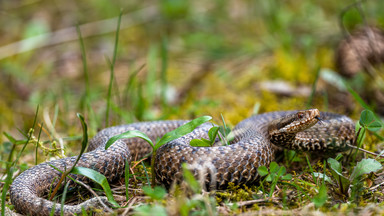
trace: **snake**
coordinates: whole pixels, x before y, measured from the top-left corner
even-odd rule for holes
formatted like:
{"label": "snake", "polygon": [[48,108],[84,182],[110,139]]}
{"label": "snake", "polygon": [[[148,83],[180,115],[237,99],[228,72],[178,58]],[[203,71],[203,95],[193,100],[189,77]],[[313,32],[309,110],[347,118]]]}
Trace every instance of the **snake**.
{"label": "snake", "polygon": [[[182,164],[187,164],[187,166],[197,178],[202,179],[202,183],[218,189],[225,188],[230,182],[236,185],[256,183],[260,178],[256,169],[261,166],[267,166],[274,160],[275,152],[278,148],[287,148],[302,151],[316,152],[337,151],[348,148],[354,141],[354,122],[346,116],[327,112],[321,112],[317,109],[300,111],[280,111],[254,115],[238,123],[232,130],[233,138],[228,145],[215,145],[211,147],[197,147],[189,145],[192,139],[203,138],[208,138],[208,133],[213,124],[208,122],[201,125],[189,133],[158,148],[155,158],[154,174],[158,183],[168,188],[176,182],[182,181],[183,177]],[[189,122],[188,120],[170,120],[166,121],[141,122],[125,125],[116,126],[104,129],[97,133],[89,142],[88,152],[81,156],[77,165],[96,170],[107,177],[108,181],[113,181],[122,177],[126,161],[130,162],[136,158],[143,157],[152,151],[152,147],[144,140],[137,138],[121,139],[112,144],[109,148],[105,149],[106,142],[113,136],[132,130],[138,130],[146,134],[153,141],[167,133]],[[10,188],[10,198],[17,212],[29,215],[48,215],[52,213],[59,216],[62,210],[65,215],[81,214],[82,210],[88,211],[97,207],[97,201],[93,198],[77,205],[62,205],[44,197],[56,186],[61,175],[60,170],[66,170],[72,166],[77,157],[75,156],[42,163],[23,172],[15,178]],[[90,180],[83,176],[70,174],[72,178],[90,184]],[[221,139],[216,139],[218,143]]]}

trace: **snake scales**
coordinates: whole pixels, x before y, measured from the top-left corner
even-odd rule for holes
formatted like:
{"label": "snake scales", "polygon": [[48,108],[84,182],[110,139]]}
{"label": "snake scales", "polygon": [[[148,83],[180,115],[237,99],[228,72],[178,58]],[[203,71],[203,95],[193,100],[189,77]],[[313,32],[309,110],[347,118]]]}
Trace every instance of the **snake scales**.
{"label": "snake scales", "polygon": [[[275,145],[308,151],[321,151],[346,148],[347,144],[352,144],[354,133],[354,124],[348,117],[330,113],[321,113],[316,109],[302,111],[274,112],[253,116],[240,122],[233,130],[235,137],[231,145],[211,147],[193,147],[189,145],[189,141],[194,138],[207,137],[207,132],[212,125],[211,123],[205,123],[189,134],[166,144],[158,149],[155,165],[156,180],[168,188],[174,181],[182,179],[181,163],[187,163],[195,173],[203,169],[208,169],[205,182],[223,189],[230,181],[236,184],[252,183],[257,179],[257,167],[264,165],[268,165],[274,158]],[[150,146],[142,140],[136,138],[116,141],[111,147],[106,150],[104,148],[106,141],[113,136],[129,130],[139,130],[149,135],[152,140],[184,124],[189,121],[160,121],[156,122],[145,122],[113,127],[102,130],[90,141],[89,152],[84,154],[77,165],[95,169],[107,177],[110,182],[121,176],[124,171],[125,158],[130,161],[134,158],[139,158],[152,151]],[[20,174],[14,181],[10,189],[11,201],[18,212],[33,215],[49,215],[53,207],[56,215],[60,214],[60,204],[49,201],[43,197],[57,183],[61,173],[51,167],[49,163],[62,170],[70,168],[77,157],[70,157],[40,164]],[[76,206],[64,205],[63,209],[66,215],[81,213],[81,208],[87,210],[95,205],[92,199]],[[72,176],[87,183],[86,177]]]}

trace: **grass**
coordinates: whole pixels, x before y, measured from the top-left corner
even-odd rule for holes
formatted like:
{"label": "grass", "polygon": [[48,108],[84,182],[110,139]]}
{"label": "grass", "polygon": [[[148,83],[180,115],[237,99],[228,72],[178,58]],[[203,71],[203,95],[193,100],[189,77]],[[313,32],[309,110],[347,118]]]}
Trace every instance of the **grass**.
{"label": "grass", "polygon": [[[346,114],[358,120],[362,108],[377,112],[374,98],[363,98],[363,94],[350,85],[346,93],[352,102],[335,103],[335,89],[323,86],[321,72],[325,69],[334,70],[332,55],[334,48],[344,32],[364,23],[384,24],[383,5],[376,1],[364,1],[358,9],[343,10],[349,6],[350,1],[303,1],[299,4],[293,1],[249,1],[185,2],[168,0],[152,3],[118,1],[113,5],[104,0],[99,1],[71,2],[59,6],[57,2],[36,1],[29,3],[2,2],[0,48],[0,130],[4,136],[0,136],[0,153],[2,180],[2,214],[5,205],[10,206],[7,191],[14,174],[52,157],[59,157],[58,149],[63,142],[66,156],[79,155],[82,130],[75,113],[84,113],[91,137],[104,126],[148,120],[169,119],[190,119],[210,114],[216,122],[221,122],[221,112],[228,125],[232,126],[252,114],[257,107],[258,112],[295,109],[303,109],[309,106]],[[230,214],[255,211],[267,214],[283,214],[319,210],[327,214],[358,211],[372,205],[377,213],[382,212],[380,187],[374,192],[367,190],[370,181],[374,181],[372,174],[364,175],[363,185],[358,187],[361,200],[349,202],[350,195],[340,189],[332,169],[322,160],[310,163],[309,167],[304,166],[306,158],[299,154],[292,158],[286,157],[278,164],[293,176],[289,181],[277,177],[258,186],[234,186],[225,191],[208,194],[198,194],[191,177],[184,188],[174,188],[160,199],[142,188],[150,182],[151,167],[143,162],[131,164],[127,188],[116,187],[114,194],[129,194],[119,206],[126,206],[130,213],[139,202],[145,204],[133,211],[140,215],[165,212],[186,215],[191,213],[212,215],[220,213]],[[306,95],[282,95],[261,87],[263,83],[272,80],[284,80],[295,87],[304,86],[313,92]],[[375,132],[377,136],[368,133],[365,143],[370,150],[381,149],[382,133]],[[352,163],[343,160],[343,171],[351,174],[359,159]],[[61,29],[70,29],[77,26],[77,39],[60,33]],[[24,40],[24,47],[8,49],[6,45]],[[359,80],[359,86],[367,86],[370,77]],[[40,34],[53,39],[36,42]],[[343,30],[338,27],[340,21],[344,24]],[[328,176],[333,183],[329,183],[324,176]],[[275,172],[268,170],[269,175]]]}

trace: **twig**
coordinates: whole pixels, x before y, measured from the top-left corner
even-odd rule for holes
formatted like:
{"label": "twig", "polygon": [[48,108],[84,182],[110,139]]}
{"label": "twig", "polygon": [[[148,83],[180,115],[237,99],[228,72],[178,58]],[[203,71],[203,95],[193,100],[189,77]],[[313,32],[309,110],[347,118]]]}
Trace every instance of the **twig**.
{"label": "twig", "polygon": [[375,190],[382,185],[384,185],[384,181],[382,182],[381,183],[370,188],[369,189],[373,191],[374,190]]}
{"label": "twig", "polygon": [[237,203],[238,208],[239,207],[251,205],[258,203],[272,203],[276,205],[279,205],[279,203],[273,200],[279,200],[278,198],[274,198],[272,199],[259,199],[255,200],[243,201]]}
{"label": "twig", "polygon": [[122,216],[123,216],[127,215],[132,208],[133,204],[136,203],[136,202],[138,198],[139,197],[133,197],[129,203],[125,210],[122,214]]}
{"label": "twig", "polygon": [[134,179],[134,181],[137,181],[136,176],[134,174],[134,170],[133,170],[138,164],[147,159],[147,157],[145,157],[143,158],[131,167],[130,166],[130,170]]}
{"label": "twig", "polygon": [[77,183],[78,183],[90,191],[96,198],[103,207],[106,210],[112,213],[114,211],[106,205],[101,199],[94,191],[93,189],[92,191],[92,188],[86,184],[80,181],[77,181]]}
{"label": "twig", "polygon": [[[142,158],[140,161],[136,161],[138,162],[134,164],[131,168],[131,171],[133,171],[132,169],[134,169],[138,164],[147,159],[147,157]],[[134,172],[132,172],[132,173],[133,173]]]}
{"label": "twig", "polygon": [[384,159],[384,155],[382,155],[372,152],[369,151],[358,147],[353,145],[349,145],[348,143],[348,147],[362,151],[368,154],[375,155],[373,156],[379,157],[383,157]]}

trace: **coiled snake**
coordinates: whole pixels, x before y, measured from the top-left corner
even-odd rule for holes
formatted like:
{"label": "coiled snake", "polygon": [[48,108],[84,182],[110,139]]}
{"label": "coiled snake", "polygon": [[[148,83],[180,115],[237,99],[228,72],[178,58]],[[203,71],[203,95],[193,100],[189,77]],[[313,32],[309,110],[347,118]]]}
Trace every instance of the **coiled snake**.
{"label": "coiled snake", "polygon": [[[155,166],[156,181],[168,187],[175,181],[182,178],[181,163],[188,163],[195,174],[202,169],[210,169],[210,174],[205,176],[205,181],[222,189],[230,182],[237,184],[253,183],[258,178],[257,167],[264,165],[268,165],[274,158],[275,145],[305,151],[322,151],[338,149],[342,149],[353,142],[354,134],[354,124],[348,117],[331,113],[321,113],[316,109],[302,111],[274,112],[253,116],[240,122],[233,130],[234,138],[231,145],[211,147],[193,147],[189,145],[189,141],[194,138],[207,137],[207,133],[212,124],[206,123],[202,125],[189,134],[166,144],[158,149]],[[157,122],[145,122],[113,127],[102,130],[91,140],[89,148],[90,152],[84,154],[77,165],[95,169],[107,177],[109,181],[119,178],[124,171],[125,160],[131,161],[136,154],[138,159],[151,151],[150,146],[142,140],[136,138],[116,141],[111,147],[105,150],[105,144],[110,137],[129,130],[139,130],[149,135],[152,140],[184,124],[189,121],[159,121]],[[50,189],[56,185],[61,174],[50,166],[50,164],[62,170],[71,167],[77,157],[70,157],[40,164],[20,174],[14,181],[10,189],[11,201],[18,212],[33,215],[49,215],[53,207],[55,215],[60,215],[61,204],[49,201],[43,197]],[[81,208],[87,210],[96,204],[92,199],[76,206],[64,205],[63,210],[66,215],[81,213]],[[86,177],[72,176],[80,180],[87,182]]]}

